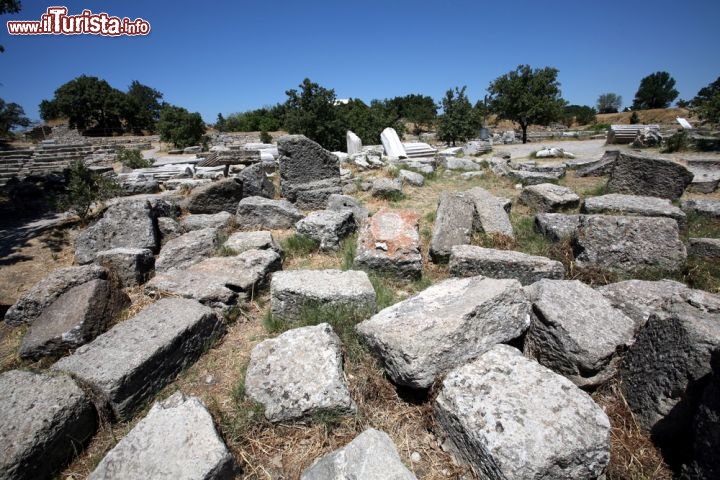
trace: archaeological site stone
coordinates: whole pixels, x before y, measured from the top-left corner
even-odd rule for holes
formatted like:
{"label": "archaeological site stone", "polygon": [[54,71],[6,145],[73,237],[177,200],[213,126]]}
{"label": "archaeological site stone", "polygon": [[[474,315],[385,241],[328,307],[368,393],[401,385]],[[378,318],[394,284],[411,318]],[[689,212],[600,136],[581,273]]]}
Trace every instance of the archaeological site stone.
{"label": "archaeological site stone", "polygon": [[218,230],[215,228],[206,228],[204,229],[191,231],[171,240],[164,244],[155,264],[156,272],[162,272],[167,271],[173,268],[186,268],[212,255],[218,245]]}
{"label": "archaeological site stone", "polygon": [[579,204],[580,197],[569,188],[549,183],[534,185],[523,188],[520,197],[520,201],[524,204],[533,208],[540,212],[554,212],[559,210],[576,208]]}
{"label": "archaeological site stone", "polygon": [[292,228],[299,220],[303,218],[303,214],[293,205],[289,202],[285,200],[273,200],[262,197],[246,197],[237,205],[236,223],[238,227],[243,230],[263,230],[286,229]]}
{"label": "archaeological site stone", "polygon": [[608,192],[665,198],[672,200],[679,198],[683,193],[686,187],[692,182],[693,174],[684,166],[669,160],[654,158],[622,152],[618,157],[610,174],[607,186]]}
{"label": "archaeological site stone", "polygon": [[280,180],[282,196],[291,202],[296,203],[299,208],[306,210],[325,209],[329,195],[341,193],[341,184],[338,158],[315,142],[302,135],[288,135],[278,138]]}
{"label": "archaeological site stone", "polygon": [[621,194],[609,194],[595,197],[586,197],[581,210],[585,213],[594,214],[604,214],[627,215],[654,217],[667,217],[676,220],[680,228],[684,228],[686,223],[686,214],[679,208],[675,206],[667,199],[663,198]]}
{"label": "archaeological site stone", "polygon": [[5,322],[11,326],[17,326],[23,324],[30,324],[50,305],[64,293],[75,287],[96,279],[108,279],[108,271],[103,267],[96,265],[88,265],[75,267],[67,267],[54,270],[46,277],[32,287],[19,298],[5,313]]}
{"label": "archaeological site stone", "polygon": [[376,310],[376,295],[372,285],[366,273],[362,271],[318,270],[293,270],[289,271],[276,272],[273,276],[271,283],[271,308],[273,319],[285,322],[295,322],[300,321],[305,309],[326,308],[343,310],[343,315],[371,316]]}
{"label": "archaeological site stone", "polygon": [[147,249],[127,248],[118,248],[99,252],[96,256],[95,263],[104,267],[118,280],[123,287],[131,287],[145,283],[150,277],[154,269],[155,263],[155,258],[151,250]]}
{"label": "archaeological site stone", "polygon": [[273,237],[271,231],[251,231],[247,232],[236,232],[230,235],[223,245],[239,254],[249,250],[255,250],[253,249],[264,250],[268,249],[282,254],[282,249]]}
{"label": "archaeological site stone", "polygon": [[238,203],[243,197],[243,185],[241,180],[233,178],[226,178],[198,188],[193,189],[189,197],[186,201],[186,208],[190,213],[199,214],[212,214],[224,211],[232,213],[236,211]]}
{"label": "archaeological site stone", "polygon": [[234,215],[226,211],[222,211],[215,214],[195,214],[189,215],[181,219],[179,223],[182,228],[187,232],[209,228],[224,229],[228,228]]}
{"label": "archaeological site stone", "polygon": [[420,250],[419,217],[415,212],[408,210],[383,208],[372,216],[368,221],[364,223],[359,233],[357,253],[354,262],[355,268],[406,278],[420,279],[422,271],[422,258]]}
{"label": "archaeological site stone", "polygon": [[341,211],[325,210],[311,212],[304,218],[297,222],[295,228],[298,234],[304,235],[316,241],[319,245],[320,250],[325,251],[336,251],[340,248],[340,244],[343,239],[355,231],[356,225],[353,216],[352,211],[348,210]]}
{"label": "archaeological site stone", "polygon": [[177,392],[165,400],[154,404],[148,413],[113,449],[108,452],[89,477],[90,480],[111,479],[149,478],[170,480],[189,479],[224,480],[233,478],[240,473],[240,468],[217,431],[210,413],[200,398],[185,396],[181,392]]}
{"label": "archaeological site stone", "polygon": [[96,400],[104,407],[108,407],[117,420],[128,419],[143,403],[176,378],[177,374],[196,360],[224,331],[224,326],[211,309],[193,300],[177,298],[164,298],[149,306],[132,318],[120,323],[88,344],[77,349],[72,355],[63,358],[52,366],[52,370],[68,373],[80,383],[91,389]]}
{"label": "archaeological site stone", "polygon": [[497,480],[552,479],[572,480],[601,478],[609,461],[610,424],[607,416],[591,397],[579,389],[568,380],[522,355],[518,350],[506,345],[497,345],[475,360],[450,372],[444,379],[439,394],[434,402],[435,417],[459,458],[471,465],[489,479]]}
{"label": "archaeological site stone", "polygon": [[245,378],[245,392],[248,397],[264,406],[266,418],[273,422],[300,420],[317,413],[328,411],[338,414],[350,414],[356,412],[356,405],[352,399],[344,378],[342,367],[341,341],[326,322],[322,324],[294,329],[260,343],[252,350],[249,364]]}
{"label": "archaeological site stone", "polygon": [[97,427],[96,414],[90,401],[82,390],[67,376],[16,370],[0,373],[0,456],[0,477],[4,480],[33,480],[41,478],[52,478],[89,442]]}
{"label": "archaeological site stone", "polygon": [[404,466],[390,437],[384,432],[370,428],[359,435],[345,446],[319,459],[301,474],[300,480],[322,480],[346,478],[354,478],[366,480],[416,480],[416,476]]}
{"label": "archaeological site stone", "polygon": [[473,197],[463,193],[454,193],[442,192],[438,203],[429,252],[434,263],[447,262],[450,256],[450,251],[453,246],[470,244],[474,230],[475,218],[475,205]]}
{"label": "archaeological site stone", "polygon": [[425,389],[430,387],[438,376],[451,369],[461,365],[499,343],[508,342],[522,335],[529,326],[529,305],[519,282],[515,280],[495,280],[478,276],[469,278],[452,278],[433,285],[418,294],[381,311],[368,320],[357,325],[356,329],[382,362],[387,373],[394,382],[414,388]]}
{"label": "archaeological site stone", "polygon": [[449,259],[449,270],[452,276],[463,277],[481,275],[492,278],[503,279],[516,279],[523,285],[528,285],[536,282],[544,278],[553,279],[563,279],[565,275],[565,270],[562,263],[545,257],[531,255],[515,251],[492,249],[469,245],[457,245],[452,247]]}
{"label": "archaeological site stone", "polygon": [[619,359],[616,353],[625,349],[632,341],[635,329],[634,321],[615,308],[603,295],[577,280],[549,280],[545,279],[524,288],[533,307],[532,321],[525,340],[525,354],[535,359],[541,364],[566,377],[581,387],[596,386],[606,381],[615,373]]}

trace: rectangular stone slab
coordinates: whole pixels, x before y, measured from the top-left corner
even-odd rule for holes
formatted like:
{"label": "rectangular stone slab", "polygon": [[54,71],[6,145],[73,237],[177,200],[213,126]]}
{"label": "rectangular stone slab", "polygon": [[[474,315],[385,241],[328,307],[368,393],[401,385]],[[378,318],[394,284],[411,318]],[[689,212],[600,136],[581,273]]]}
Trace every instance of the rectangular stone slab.
{"label": "rectangular stone slab", "polygon": [[148,399],[174,379],[178,373],[196,360],[214,340],[224,332],[224,327],[212,310],[193,300],[174,298],[165,298],[146,308],[133,318],[119,324],[90,343],[76,350],[74,354],[62,359],[50,368],[54,370],[67,372],[82,384],[90,387],[100,401],[108,406],[117,419],[127,419]]}

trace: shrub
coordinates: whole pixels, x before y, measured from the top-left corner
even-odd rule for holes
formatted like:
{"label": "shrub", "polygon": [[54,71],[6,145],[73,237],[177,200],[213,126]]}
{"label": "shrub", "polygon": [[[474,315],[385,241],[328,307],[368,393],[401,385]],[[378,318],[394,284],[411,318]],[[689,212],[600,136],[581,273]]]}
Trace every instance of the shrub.
{"label": "shrub", "polygon": [[263,143],[268,144],[272,143],[273,137],[266,131],[264,130],[260,132],[260,141]]}
{"label": "shrub", "polygon": [[134,169],[151,167],[153,163],[153,159],[147,159],[143,158],[141,151],[137,149],[127,149],[123,147],[120,147],[117,152],[117,160],[127,167]]}
{"label": "shrub", "polygon": [[688,149],[690,144],[690,140],[688,135],[686,131],[682,130],[669,137],[666,141],[665,147],[663,151],[665,153],[671,153],[676,152],[683,151]]}
{"label": "shrub", "polygon": [[199,113],[191,113],[187,110],[183,108],[170,105],[164,105],[160,113],[160,119],[158,123],[158,130],[162,141],[171,143],[178,148],[183,148],[199,144],[203,138],[206,128],[202,118]]}
{"label": "shrub", "polygon": [[93,203],[102,201],[112,197],[118,193],[120,189],[119,185],[112,179],[101,175],[89,169],[82,160],[76,160],[70,167],[66,174],[68,187],[67,192],[60,203],[63,208],[73,211],[78,215],[83,223],[85,223],[92,207]]}
{"label": "shrub", "polygon": [[631,115],[629,120],[630,122],[630,124],[636,124],[640,123],[640,119],[639,116],[636,111],[633,111]]}

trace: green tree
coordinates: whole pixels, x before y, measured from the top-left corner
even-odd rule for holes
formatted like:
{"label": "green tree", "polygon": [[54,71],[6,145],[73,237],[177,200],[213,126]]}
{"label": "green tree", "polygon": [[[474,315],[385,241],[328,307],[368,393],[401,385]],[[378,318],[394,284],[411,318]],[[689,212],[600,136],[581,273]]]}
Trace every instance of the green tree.
{"label": "green tree", "polygon": [[414,124],[413,130],[413,134],[418,135],[424,131],[428,131],[433,125],[437,117],[437,107],[432,97],[426,95],[412,94],[400,97],[396,97],[384,102],[388,110],[393,110],[398,119],[402,118],[406,121]]}
{"label": "green tree", "polygon": [[464,141],[474,136],[478,127],[477,119],[473,112],[473,107],[465,94],[466,86],[461,88],[455,87],[454,91],[451,89],[447,91],[441,102],[442,106],[443,112],[438,119],[438,138],[450,145],[455,146],[456,141]]}
{"label": "green tree", "polygon": [[692,99],[691,103],[693,110],[697,112],[701,119],[714,123],[720,123],[720,76],[715,81],[700,90],[696,96]]}
{"label": "green tree", "polygon": [[111,133],[122,129],[122,118],[125,105],[125,94],[109,85],[106,81],[95,77],[81,75],[58,88],[52,100],[44,100],[40,105],[41,116],[46,121],[58,116],[67,117],[70,128],[77,128],[84,131],[95,129],[103,133]]}
{"label": "green tree", "polygon": [[335,105],[336,96],[334,90],[325,88],[307,78],[299,85],[300,91],[293,89],[286,91],[288,98],[285,103],[284,127],[290,134],[302,134],[318,143],[328,150],[340,150],[345,142],[345,132],[338,117]]}
{"label": "green tree", "polygon": [[343,131],[350,130],[360,137],[364,144],[378,144],[381,132],[387,127],[393,127],[401,138],[404,132],[404,125],[399,116],[397,109],[386,101],[372,100],[369,106],[359,99],[350,99],[347,104],[342,104],[335,107],[336,113]]}
{"label": "green tree", "polygon": [[547,125],[551,122],[561,120],[563,108],[566,102],[561,98],[560,84],[557,80],[558,69],[548,67],[533,70],[529,65],[519,65],[517,69],[495,79],[490,85],[488,89],[492,111],[496,113],[500,119],[506,119],[519,123],[523,133],[523,143],[527,143],[527,129],[530,124]]}
{"label": "green tree", "polygon": [[176,148],[183,148],[200,144],[206,129],[206,127],[199,113],[191,113],[184,108],[166,104],[161,107],[160,116],[157,126],[161,141],[172,143]]}
{"label": "green tree", "polygon": [[222,114],[220,113],[219,112],[214,127],[217,131],[222,132],[223,132],[227,131],[227,124],[226,120]]}
{"label": "green tree", "polygon": [[675,88],[675,81],[668,72],[660,71],[644,77],[641,81],[637,92],[636,92],[632,108],[636,110],[668,108],[673,100],[677,98],[679,93]]}
{"label": "green tree", "polygon": [[575,122],[580,125],[587,125],[596,123],[596,110],[593,108],[588,106],[572,105],[564,106],[563,113],[563,119],[565,124],[569,127]]}
{"label": "green tree", "polygon": [[7,103],[0,97],[0,138],[5,137],[9,137],[11,134],[11,130],[17,127],[26,127],[30,125],[30,120],[25,115],[23,108],[19,105],[15,103]]}
{"label": "green tree", "polygon": [[[22,7],[21,2],[17,0],[0,0],[0,15],[9,14],[14,14],[19,13]],[[0,53],[3,53],[5,51],[4,47],[0,44]]]}
{"label": "green tree", "polygon": [[127,128],[136,134],[141,134],[143,130],[154,134],[159,119],[163,94],[157,90],[142,84],[138,81],[134,80],[129,87],[125,97],[125,103],[123,115]]}
{"label": "green tree", "polygon": [[621,107],[622,103],[622,98],[620,95],[613,93],[603,93],[598,97],[597,104],[597,109],[598,113],[602,114],[611,113],[618,113]]}

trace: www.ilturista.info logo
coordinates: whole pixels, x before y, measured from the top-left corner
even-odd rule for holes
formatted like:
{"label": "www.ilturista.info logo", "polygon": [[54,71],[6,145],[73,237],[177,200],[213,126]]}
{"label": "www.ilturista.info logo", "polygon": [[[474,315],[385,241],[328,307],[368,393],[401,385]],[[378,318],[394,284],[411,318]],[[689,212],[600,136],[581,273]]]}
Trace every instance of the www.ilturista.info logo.
{"label": "www.ilturista.info logo", "polygon": [[132,35],[147,35],[151,28],[149,23],[141,18],[132,21],[127,18],[112,17],[105,13],[94,14],[89,10],[85,10],[79,15],[67,15],[67,7],[49,7],[46,14],[41,15],[41,21],[7,21],[9,35],[46,35],[50,34],[59,35],[89,34],[109,36]]}

